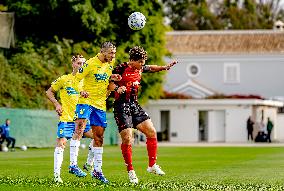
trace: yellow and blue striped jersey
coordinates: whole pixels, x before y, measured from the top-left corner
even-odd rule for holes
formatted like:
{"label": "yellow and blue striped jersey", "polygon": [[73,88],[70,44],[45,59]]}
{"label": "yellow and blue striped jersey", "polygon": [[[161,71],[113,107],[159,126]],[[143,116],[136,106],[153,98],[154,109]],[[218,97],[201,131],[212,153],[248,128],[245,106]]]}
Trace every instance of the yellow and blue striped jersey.
{"label": "yellow and blue striped jersey", "polygon": [[79,93],[75,90],[79,88],[81,88],[77,86],[82,86],[82,83],[74,83],[75,81],[75,76],[71,74],[67,74],[69,75],[64,75],[60,77],[51,84],[51,86],[55,92],[59,91],[62,108],[63,111],[61,116],[60,117],[60,121],[65,122],[73,122],[76,106],[77,103],[79,98]]}
{"label": "yellow and blue striped jersey", "polygon": [[107,90],[109,83],[109,79],[112,73],[112,72],[114,65],[115,59],[114,59],[110,62],[103,63],[100,61],[98,57],[100,53],[94,57],[87,60],[79,70],[79,71],[75,76],[77,82],[82,80],[83,79],[85,80],[84,81],[82,89],[78,89],[80,93],[83,90],[88,92],[90,97],[86,98],[80,97],[79,98],[78,104],[87,104],[104,111],[106,110],[106,98]]}

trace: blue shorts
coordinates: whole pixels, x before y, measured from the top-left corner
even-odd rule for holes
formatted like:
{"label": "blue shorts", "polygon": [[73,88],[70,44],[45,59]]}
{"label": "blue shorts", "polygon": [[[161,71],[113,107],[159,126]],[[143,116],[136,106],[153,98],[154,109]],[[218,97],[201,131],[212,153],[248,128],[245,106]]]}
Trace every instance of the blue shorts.
{"label": "blue shorts", "polygon": [[[64,138],[68,139],[72,138],[73,134],[75,130],[75,122],[61,122],[61,120],[58,124],[57,134],[57,138]],[[87,124],[85,129],[84,132],[84,133],[89,131],[91,128],[90,124]]]}
{"label": "blue shorts", "polygon": [[76,106],[76,110],[75,114],[77,119],[89,119],[91,127],[92,126],[100,126],[104,128],[106,128],[107,127],[106,112],[102,110],[96,108],[90,105],[86,104],[77,104]]}

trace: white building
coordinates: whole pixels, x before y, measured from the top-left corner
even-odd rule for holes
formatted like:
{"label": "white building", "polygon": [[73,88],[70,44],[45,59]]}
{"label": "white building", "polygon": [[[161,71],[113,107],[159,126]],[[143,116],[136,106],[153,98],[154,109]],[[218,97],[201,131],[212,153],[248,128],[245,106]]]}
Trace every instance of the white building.
{"label": "white building", "polygon": [[179,62],[174,68],[167,73],[165,88],[166,91],[186,94],[198,98],[206,97],[215,93],[226,94],[248,94],[258,95],[267,98],[284,98],[284,32],[279,30],[239,30],[234,31],[176,31],[167,33],[167,48]]}
{"label": "white building", "polygon": [[[145,108],[150,116],[158,133],[158,137],[159,141],[182,142],[247,142],[247,137],[246,122],[249,116],[252,116],[254,121],[260,121],[263,117],[265,124],[268,116],[274,123],[274,128],[272,132],[272,140],[277,141],[284,141],[284,126],[278,124],[277,109],[283,106],[282,102],[266,100],[250,99],[180,99],[164,99],[162,100],[153,100],[149,102]],[[258,133],[258,125],[256,124],[254,128],[254,134]]]}
{"label": "white building", "polygon": [[174,93],[180,93],[191,96],[199,99],[180,100],[152,100],[146,107],[157,130],[159,140],[174,142],[247,142],[247,136],[246,121],[250,115],[256,123],[254,130],[254,135],[258,133],[259,123],[263,120],[265,124],[269,116],[275,124],[272,134],[273,141],[284,141],[284,115],[277,112],[278,107],[283,107],[283,102],[255,99],[200,99],[216,94],[233,95],[231,94],[246,95],[243,97],[256,97],[284,99],[284,32],[280,30],[230,30],[226,31],[175,31],[167,33],[167,42],[166,47],[172,54],[173,58],[166,58],[167,63],[170,59],[178,59],[179,63],[169,70],[166,77],[165,90]]}

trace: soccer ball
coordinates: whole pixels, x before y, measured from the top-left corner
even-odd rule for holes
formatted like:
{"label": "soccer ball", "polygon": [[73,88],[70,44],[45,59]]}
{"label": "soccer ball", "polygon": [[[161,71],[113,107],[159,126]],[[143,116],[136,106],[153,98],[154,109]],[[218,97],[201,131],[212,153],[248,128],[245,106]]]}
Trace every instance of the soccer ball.
{"label": "soccer ball", "polygon": [[8,147],[4,146],[2,148],[3,153],[4,152],[8,152],[9,151]]}
{"label": "soccer ball", "polygon": [[146,22],[146,18],[142,13],[138,12],[133,12],[128,18],[128,24],[131,29],[135,30],[139,30],[143,28],[145,26]]}
{"label": "soccer ball", "polygon": [[82,144],[80,145],[81,149],[85,149],[86,147],[86,145],[84,144]]}
{"label": "soccer ball", "polygon": [[23,151],[26,151],[27,150],[27,146],[23,145],[19,148]]}

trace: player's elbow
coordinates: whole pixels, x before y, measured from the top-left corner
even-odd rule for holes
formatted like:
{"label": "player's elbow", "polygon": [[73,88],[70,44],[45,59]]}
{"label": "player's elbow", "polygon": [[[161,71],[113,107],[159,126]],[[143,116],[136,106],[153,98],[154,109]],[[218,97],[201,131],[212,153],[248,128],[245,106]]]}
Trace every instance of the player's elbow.
{"label": "player's elbow", "polygon": [[53,92],[51,88],[47,89],[49,90],[45,90],[47,91],[45,92],[47,97],[51,97],[49,96],[53,95]]}

